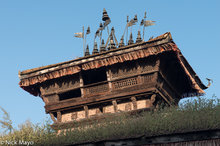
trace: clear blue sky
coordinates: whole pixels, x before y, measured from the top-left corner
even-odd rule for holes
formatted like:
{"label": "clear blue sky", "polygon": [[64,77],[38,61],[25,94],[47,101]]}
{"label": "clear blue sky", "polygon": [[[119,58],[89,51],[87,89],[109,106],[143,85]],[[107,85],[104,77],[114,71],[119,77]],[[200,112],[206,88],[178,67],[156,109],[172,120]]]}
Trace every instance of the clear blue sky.
{"label": "clear blue sky", "polygon": [[[91,33],[88,40],[91,49],[95,31],[96,31],[101,20],[103,7],[106,9],[112,21],[110,27],[115,26],[116,38],[120,39],[124,29],[127,15],[131,18],[137,13],[139,20],[143,17],[145,10],[147,11],[148,19],[156,21],[156,25],[146,29],[145,34],[146,39],[152,36],[156,37],[166,32],[171,32],[173,39],[196,72],[205,84],[207,83],[205,79],[207,76],[215,81],[210,88],[206,90],[206,97],[210,97],[214,94],[220,98],[220,56],[219,58],[220,50],[220,0],[184,0],[180,1],[174,0],[112,0],[107,2],[102,0],[91,1],[79,0],[67,0],[63,1],[53,0],[13,0],[0,0],[0,71],[0,105],[10,113],[11,118],[14,123],[14,126],[23,122],[28,119],[35,123],[44,121],[47,116],[45,113],[43,101],[39,97],[35,97],[26,92],[19,87],[18,71],[66,61],[82,56],[82,40],[73,37],[73,33],[81,31],[83,25],[91,27]],[[136,39],[136,31],[138,27],[134,27],[133,32]]]}

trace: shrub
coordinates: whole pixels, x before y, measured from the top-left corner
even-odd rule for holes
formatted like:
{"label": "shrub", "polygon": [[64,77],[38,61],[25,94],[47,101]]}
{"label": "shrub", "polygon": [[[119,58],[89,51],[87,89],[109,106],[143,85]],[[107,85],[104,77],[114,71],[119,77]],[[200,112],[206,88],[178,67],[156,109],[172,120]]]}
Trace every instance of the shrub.
{"label": "shrub", "polygon": [[122,113],[118,116],[107,118],[101,121],[95,120],[88,125],[78,124],[76,122],[76,127],[72,130],[67,130],[64,132],[57,135],[55,131],[53,131],[49,125],[51,123],[47,122],[41,125],[37,124],[35,125],[28,121],[21,125],[18,130],[14,130],[10,133],[4,135],[0,137],[0,141],[7,140],[11,141],[16,140],[32,141],[36,144],[49,145],[73,144],[85,142],[92,142],[104,140],[137,137],[144,135],[147,136],[154,136],[166,134],[187,132],[194,131],[214,129],[220,129],[220,101],[215,102],[214,100],[207,100],[200,98],[196,100],[192,101],[188,101],[179,107],[166,107],[162,109],[156,110],[158,111],[144,112],[138,115],[131,115],[127,113]]}

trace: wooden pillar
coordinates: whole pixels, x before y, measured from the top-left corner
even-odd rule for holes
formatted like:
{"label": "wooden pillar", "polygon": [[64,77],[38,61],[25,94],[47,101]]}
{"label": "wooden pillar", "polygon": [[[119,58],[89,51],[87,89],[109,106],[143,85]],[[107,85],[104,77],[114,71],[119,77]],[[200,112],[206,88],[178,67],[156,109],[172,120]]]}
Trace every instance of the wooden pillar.
{"label": "wooden pillar", "polygon": [[62,118],[61,112],[59,110],[57,113],[57,122],[61,122]]}
{"label": "wooden pillar", "polygon": [[156,98],[156,94],[153,94],[150,99],[151,103],[153,104],[155,102]]}
{"label": "wooden pillar", "polygon": [[111,70],[109,69],[106,70],[108,84],[109,86],[109,90],[112,91],[112,87],[111,76]]}
{"label": "wooden pillar", "polygon": [[89,116],[88,106],[84,106],[85,113],[85,117],[88,118]]}
{"label": "wooden pillar", "polygon": [[118,109],[116,100],[113,100],[112,103],[114,108],[114,112],[118,112]]}
{"label": "wooden pillar", "polygon": [[136,110],[137,108],[137,101],[135,96],[131,97],[131,98],[133,106],[133,109]]}
{"label": "wooden pillar", "polygon": [[83,74],[79,73],[80,83],[81,96],[84,97],[85,93],[85,91],[83,87],[84,85],[82,75]]}

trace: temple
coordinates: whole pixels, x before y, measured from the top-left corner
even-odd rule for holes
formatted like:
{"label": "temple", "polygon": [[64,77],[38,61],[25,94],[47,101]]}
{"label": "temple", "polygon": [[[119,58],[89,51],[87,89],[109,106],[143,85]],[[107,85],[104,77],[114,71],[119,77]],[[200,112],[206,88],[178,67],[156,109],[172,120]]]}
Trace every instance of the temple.
{"label": "temple", "polygon": [[50,114],[51,118],[54,122],[54,128],[59,125],[64,125],[73,122],[78,121],[78,122],[121,112],[129,112],[140,111],[150,109],[155,109],[165,104],[170,105],[177,105],[180,99],[204,94],[204,89],[207,88],[201,81],[187,61],[173,40],[169,32],[147,41],[140,40],[138,37],[136,41],[126,45],[119,44],[119,47],[114,46],[113,35],[110,33],[110,48],[106,50],[100,47],[100,51],[95,47],[91,56],[87,51],[84,57],[69,61],[23,71],[19,73],[20,83],[20,87],[34,96],[39,96],[44,100],[46,113]]}

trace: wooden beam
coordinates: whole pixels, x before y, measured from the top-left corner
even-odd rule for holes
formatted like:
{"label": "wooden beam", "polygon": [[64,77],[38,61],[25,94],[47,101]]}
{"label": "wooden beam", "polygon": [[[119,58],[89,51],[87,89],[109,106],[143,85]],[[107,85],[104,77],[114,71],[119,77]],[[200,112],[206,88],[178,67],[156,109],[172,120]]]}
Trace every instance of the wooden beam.
{"label": "wooden beam", "polygon": [[168,99],[158,90],[157,90],[159,95],[171,106],[172,105]]}

